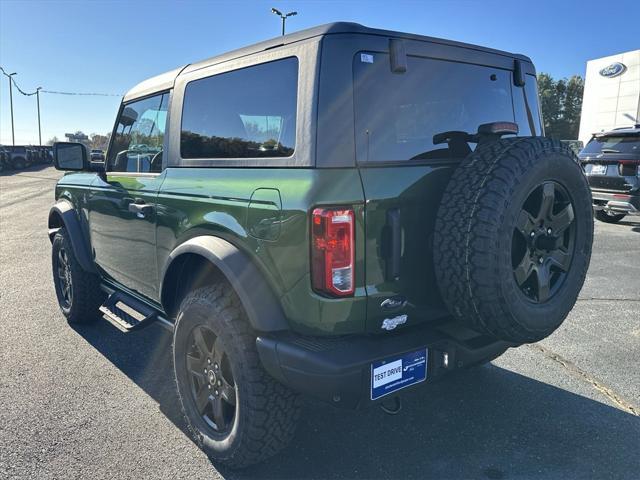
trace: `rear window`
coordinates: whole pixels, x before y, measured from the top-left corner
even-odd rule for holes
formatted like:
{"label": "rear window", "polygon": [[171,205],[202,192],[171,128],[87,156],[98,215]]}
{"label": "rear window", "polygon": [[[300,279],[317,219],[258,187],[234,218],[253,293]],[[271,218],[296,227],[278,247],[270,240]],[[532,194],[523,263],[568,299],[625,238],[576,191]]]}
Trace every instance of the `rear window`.
{"label": "rear window", "polygon": [[511,72],[500,69],[411,56],[407,57],[407,72],[400,74],[390,72],[389,54],[369,53],[361,52],[354,57],[356,144],[358,161],[380,162],[460,158],[465,156],[474,145],[434,145],[433,136],[439,133],[456,130],[474,133],[481,124],[498,121],[515,121],[511,93]]}
{"label": "rear window", "polygon": [[606,153],[640,154],[640,135],[635,136],[609,136],[595,137],[590,141],[588,143],[582,151],[581,154],[591,155],[595,154]]}
{"label": "rear window", "polygon": [[288,157],[293,154],[295,146],[298,66],[298,59],[293,57],[193,81],[187,85],[184,96],[181,135],[181,157],[187,159],[244,158],[269,157]]}
{"label": "rear window", "polygon": [[514,109],[515,113],[516,121],[519,127],[519,135],[524,136],[538,136],[542,135],[542,125],[541,116],[539,108],[539,98],[537,86],[537,78],[533,75],[527,74],[525,77],[525,87],[519,87],[513,86]]}

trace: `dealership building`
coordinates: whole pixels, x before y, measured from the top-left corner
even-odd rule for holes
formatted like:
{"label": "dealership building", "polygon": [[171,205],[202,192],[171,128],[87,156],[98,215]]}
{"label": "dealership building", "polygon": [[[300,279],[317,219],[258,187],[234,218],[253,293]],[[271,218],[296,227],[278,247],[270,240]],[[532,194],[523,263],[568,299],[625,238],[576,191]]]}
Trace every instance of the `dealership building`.
{"label": "dealership building", "polygon": [[627,52],[588,61],[586,71],[583,101],[579,135],[579,139],[585,143],[590,139],[593,133],[604,131],[620,127],[628,127],[640,123],[640,50]]}

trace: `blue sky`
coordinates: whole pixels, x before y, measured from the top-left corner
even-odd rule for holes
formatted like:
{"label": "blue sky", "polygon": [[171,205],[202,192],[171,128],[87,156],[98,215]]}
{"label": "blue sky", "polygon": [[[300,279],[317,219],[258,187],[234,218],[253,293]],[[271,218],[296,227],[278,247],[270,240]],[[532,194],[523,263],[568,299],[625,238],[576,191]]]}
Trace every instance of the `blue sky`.
{"label": "blue sky", "polygon": [[[263,0],[226,2],[206,1],[20,1],[0,0],[0,65],[10,73],[17,72],[16,80],[23,90],[33,91],[38,85],[49,90],[116,93],[121,94],[143,79],[179,66],[278,35],[280,27],[279,19],[269,12],[272,5],[283,11],[297,10],[299,14],[289,20],[287,30],[292,31],[337,20],[353,21],[374,27],[404,31],[457,40],[526,54],[534,60],[538,70],[560,77],[584,73],[586,60],[639,48],[640,1],[531,1],[456,0],[442,1],[335,1],[327,0],[287,1]],[[105,133],[111,129],[120,99],[116,97],[77,97],[41,94],[43,142],[55,135],[62,139],[65,132],[81,130],[87,133]],[[37,143],[37,118],[35,97],[23,97],[14,90],[16,144]],[[7,78],[0,76],[0,143],[11,144],[11,135]]]}

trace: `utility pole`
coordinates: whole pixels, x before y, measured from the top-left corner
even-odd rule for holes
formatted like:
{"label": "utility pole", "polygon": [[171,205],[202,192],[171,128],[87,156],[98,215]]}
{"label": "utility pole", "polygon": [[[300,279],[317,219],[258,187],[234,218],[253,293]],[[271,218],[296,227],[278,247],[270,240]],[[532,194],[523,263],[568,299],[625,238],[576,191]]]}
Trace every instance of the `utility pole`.
{"label": "utility pole", "polygon": [[284,14],[277,9],[272,7],[271,12],[277,15],[281,18],[282,24],[282,34],[284,37],[285,33],[285,24],[286,20],[288,17],[297,15],[297,12],[295,11],[290,12],[286,14]]}
{"label": "utility pole", "polygon": [[9,83],[10,103],[11,118],[12,138],[12,145],[16,146],[15,145],[14,121],[13,107],[12,94],[12,76],[17,74],[17,72],[12,73],[7,75]]}
{"label": "utility pole", "polygon": [[39,98],[39,91],[43,88],[39,86],[36,90],[37,104],[38,119],[39,139],[39,145],[42,146],[41,129],[40,105]]}

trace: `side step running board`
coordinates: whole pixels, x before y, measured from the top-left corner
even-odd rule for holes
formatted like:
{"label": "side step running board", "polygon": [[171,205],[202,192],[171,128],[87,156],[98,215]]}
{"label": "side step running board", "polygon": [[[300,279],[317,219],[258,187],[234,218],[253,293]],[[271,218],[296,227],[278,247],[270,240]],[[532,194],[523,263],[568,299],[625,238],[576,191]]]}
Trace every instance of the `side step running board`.
{"label": "side step running board", "polygon": [[131,296],[119,291],[114,291],[99,309],[107,320],[124,333],[143,328],[154,322],[158,317],[157,312]]}

